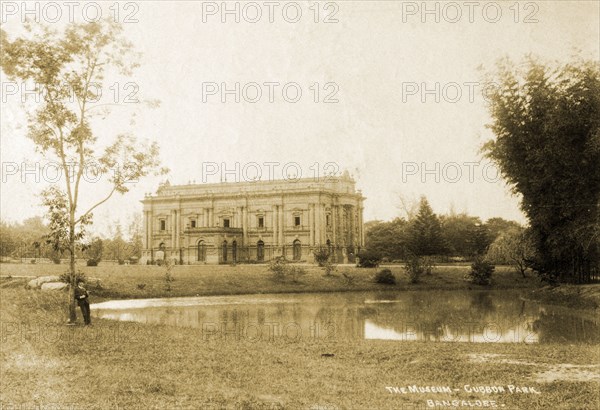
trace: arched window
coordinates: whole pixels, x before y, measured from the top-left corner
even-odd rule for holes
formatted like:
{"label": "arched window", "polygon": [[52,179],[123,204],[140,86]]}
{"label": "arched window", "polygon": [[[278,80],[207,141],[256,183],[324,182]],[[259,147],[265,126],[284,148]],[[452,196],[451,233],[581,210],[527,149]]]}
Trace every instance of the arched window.
{"label": "arched window", "polygon": [[206,259],[206,246],[204,241],[199,241],[197,247],[197,260],[200,261],[205,261]]}
{"label": "arched window", "polygon": [[293,260],[295,260],[297,261],[301,259],[301,243],[298,239],[293,242]]}
{"label": "arched window", "polygon": [[235,264],[237,261],[237,241],[234,240],[232,243],[232,260]]}
{"label": "arched window", "polygon": [[223,262],[227,262],[227,242],[225,239],[222,244],[222,260]]}
{"label": "arched window", "polygon": [[257,261],[261,262],[264,261],[264,242],[261,240],[260,239],[257,243]]}

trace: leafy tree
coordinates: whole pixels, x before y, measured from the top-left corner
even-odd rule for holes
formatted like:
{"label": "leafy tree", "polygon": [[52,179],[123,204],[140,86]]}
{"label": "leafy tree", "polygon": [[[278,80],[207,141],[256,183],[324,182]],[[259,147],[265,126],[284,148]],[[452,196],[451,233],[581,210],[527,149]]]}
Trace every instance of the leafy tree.
{"label": "leafy tree", "polygon": [[488,79],[498,85],[489,95],[492,120],[490,127],[497,138],[486,143],[483,148],[487,156],[497,163],[503,175],[514,191],[522,196],[521,207],[528,218],[537,255],[534,267],[543,277],[553,277],[562,281],[589,282],[593,272],[600,269],[599,235],[600,217],[600,121],[600,64],[596,61],[576,61],[551,68],[529,57],[522,68],[516,68],[509,59],[498,62],[497,72],[488,75]]}
{"label": "leafy tree", "polygon": [[504,232],[514,229],[521,229],[522,227],[518,222],[510,220],[506,220],[502,218],[498,217],[490,218],[485,222],[485,224],[489,232],[490,238],[492,242],[497,238]]}
{"label": "leafy tree", "polygon": [[9,256],[17,250],[18,246],[18,239],[14,233],[14,228],[8,223],[4,221],[0,221],[0,256],[4,257]]}
{"label": "leafy tree", "polygon": [[480,218],[476,217],[470,216],[465,213],[455,214],[445,215],[440,218],[442,229],[444,239],[448,247],[449,254],[456,256],[470,257],[475,254],[474,243],[474,236],[477,226],[481,224]]}
{"label": "leafy tree", "polygon": [[141,257],[143,245],[143,228],[141,216],[139,214],[135,214],[132,218],[128,226],[128,230],[129,242],[130,251],[128,257],[131,260],[137,260]]}
{"label": "leafy tree", "polygon": [[423,196],[420,201],[419,210],[415,218],[410,222],[410,226],[408,230],[408,246],[411,252],[417,256],[425,256],[438,255],[446,253],[447,247],[442,232],[442,227],[439,218],[433,211],[426,198]]}
{"label": "leafy tree", "polygon": [[404,259],[406,255],[407,237],[407,232],[408,224],[406,220],[401,218],[397,218],[389,222],[375,221],[365,228],[365,247],[375,252],[383,257],[387,257],[391,260]]}
{"label": "leafy tree", "polygon": [[85,253],[88,259],[96,263],[93,265],[96,266],[102,259],[103,254],[104,250],[104,245],[103,241],[99,238],[94,238],[89,244],[84,246]]}
{"label": "leafy tree", "polygon": [[110,239],[105,240],[105,259],[112,260],[122,261],[126,258],[128,258],[129,248],[128,244],[123,237],[123,234],[121,226],[119,222],[115,221],[109,228]]}
{"label": "leafy tree", "polygon": [[492,241],[489,231],[486,225],[482,224],[476,224],[473,230],[470,243],[471,253],[472,256],[479,256],[484,255],[487,251]]}
{"label": "leafy tree", "polygon": [[525,278],[525,273],[529,265],[535,258],[535,248],[530,236],[524,228],[517,228],[503,232],[491,245],[486,255],[486,259],[497,264],[508,264],[514,266]]}
{"label": "leafy tree", "polygon": [[[129,190],[129,183],[137,181],[159,167],[157,144],[139,144],[134,136],[127,134],[119,134],[112,140],[101,139],[93,130],[96,120],[102,119],[109,114],[108,108],[98,103],[98,89],[102,89],[105,75],[113,70],[129,77],[137,64],[137,56],[133,54],[132,45],[124,38],[121,25],[107,19],[102,21],[80,24],[72,23],[60,32],[47,27],[26,25],[26,34],[10,42],[5,30],[0,30],[1,52],[1,67],[9,79],[37,84],[41,95],[41,102],[36,110],[29,112],[28,136],[46,158],[57,159],[62,168],[63,181],[62,188],[55,184],[43,192],[44,203],[48,208],[50,223],[50,238],[54,248],[67,251],[70,256],[69,271],[72,279],[70,288],[69,305],[70,322],[76,321],[74,294],[76,273],[75,260],[76,251],[85,235],[85,226],[92,222],[93,211],[112,197],[115,193],[124,194]],[[84,169],[91,163],[95,165],[97,174],[110,175],[107,179],[109,191],[103,199],[83,211],[79,210]],[[95,183],[94,190],[99,189]]]}

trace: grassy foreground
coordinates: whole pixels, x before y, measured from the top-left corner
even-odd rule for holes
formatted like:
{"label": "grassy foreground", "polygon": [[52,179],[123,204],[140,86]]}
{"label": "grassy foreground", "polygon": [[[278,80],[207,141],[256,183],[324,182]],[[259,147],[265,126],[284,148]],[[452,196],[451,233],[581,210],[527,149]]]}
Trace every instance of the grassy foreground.
{"label": "grassy foreground", "polygon": [[[578,380],[573,375],[558,381],[543,382],[543,375],[558,369],[585,370],[598,363],[598,346],[582,345],[548,345],[445,343],[310,339],[290,341],[284,338],[258,341],[230,338],[206,339],[201,330],[98,320],[90,327],[69,327],[64,324],[65,316],[64,295],[23,289],[24,279],[2,280],[0,291],[1,345],[0,360],[0,400],[2,408],[103,409],[221,409],[359,409],[426,408],[427,400],[493,400],[500,409],[596,409],[600,404],[599,383],[590,379]],[[532,387],[541,393],[467,393],[463,385],[524,386]],[[394,388],[413,386],[449,386],[460,391],[449,393],[395,393]]]}
{"label": "grassy foreground", "polygon": [[[109,299],[144,298],[246,294],[265,293],[327,292],[342,291],[387,290],[468,289],[481,287],[473,285],[462,279],[471,267],[465,266],[437,266],[432,275],[424,275],[420,284],[410,284],[403,267],[398,265],[389,267],[397,279],[397,285],[382,285],[374,282],[373,277],[378,269],[365,269],[347,265],[339,266],[332,276],[324,276],[324,269],[311,265],[305,265],[307,274],[302,276],[295,282],[291,279],[280,281],[274,281],[266,265],[190,265],[174,266],[171,272],[174,279],[168,292],[165,278],[166,268],[157,266],[115,265],[101,265],[97,267],[80,267],[87,277],[99,279],[100,287],[94,279],[88,285],[88,290],[92,291],[93,302]],[[523,278],[508,267],[498,266],[494,274],[491,289],[526,288],[538,288],[541,284],[535,276]],[[67,269],[67,265],[39,264],[35,265],[21,264],[0,264],[0,273],[4,276],[30,276],[59,275]],[[343,274],[353,278],[348,280]]]}

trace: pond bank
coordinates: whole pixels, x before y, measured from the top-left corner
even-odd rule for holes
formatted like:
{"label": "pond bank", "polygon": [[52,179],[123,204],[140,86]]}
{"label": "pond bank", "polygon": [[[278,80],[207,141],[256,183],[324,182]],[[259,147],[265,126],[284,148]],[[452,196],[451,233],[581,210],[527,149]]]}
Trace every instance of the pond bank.
{"label": "pond bank", "polygon": [[595,310],[600,308],[600,284],[570,285],[566,284],[557,286],[544,286],[538,289],[532,289],[529,295],[531,299],[542,303],[558,305],[576,309]]}
{"label": "pond bank", "polygon": [[[520,289],[530,291],[527,298],[549,304],[555,304],[573,308],[595,310],[600,304],[600,285],[562,286],[555,288],[544,287],[537,276],[531,275],[523,277],[507,266],[497,266],[490,286],[473,285],[464,279],[469,270],[470,266],[436,266],[432,275],[422,275],[420,283],[412,284],[402,266],[391,265],[375,269],[357,268],[349,265],[338,266],[333,275],[325,276],[323,269],[313,265],[301,265],[306,273],[294,279],[275,280],[266,265],[186,265],[173,267],[171,274],[173,282],[166,282],[166,268],[157,266],[125,265],[101,265],[97,267],[77,267],[89,278],[94,278],[87,285],[93,303],[117,299],[138,299],[176,297],[246,295],[257,294],[380,291],[439,290],[487,290]],[[50,275],[61,275],[68,267],[64,265],[35,265],[2,263],[1,267],[2,283],[10,276],[21,279]],[[396,285],[377,284],[374,280],[375,272],[388,267],[396,277]]]}

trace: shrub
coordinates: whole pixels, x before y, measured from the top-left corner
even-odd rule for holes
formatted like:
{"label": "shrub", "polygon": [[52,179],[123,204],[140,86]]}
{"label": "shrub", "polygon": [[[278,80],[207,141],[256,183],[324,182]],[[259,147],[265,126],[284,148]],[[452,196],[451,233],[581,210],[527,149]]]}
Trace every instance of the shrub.
{"label": "shrub", "polygon": [[489,285],[491,281],[491,276],[495,269],[494,265],[486,261],[482,257],[477,257],[471,266],[471,271],[467,274],[468,278],[472,283],[480,285]]}
{"label": "shrub", "polygon": [[336,271],[337,265],[334,264],[329,261],[328,261],[322,266],[324,267],[325,275],[325,276],[329,276],[331,275]]}
{"label": "shrub", "polygon": [[137,286],[137,289],[142,290],[146,287],[146,284],[144,283],[139,283],[135,286]]}
{"label": "shrub", "polygon": [[299,266],[290,265],[288,261],[283,257],[277,257],[270,261],[268,270],[272,272],[273,278],[274,280],[281,281],[285,280],[287,277],[291,277],[293,282],[298,282],[299,277],[307,273],[303,267]]}
{"label": "shrub", "polygon": [[318,265],[320,267],[324,267],[327,262],[328,262],[330,254],[329,255],[329,250],[326,248],[319,248],[318,250],[314,250],[313,253],[315,261]]}
{"label": "shrub", "polygon": [[123,265],[125,264],[125,260],[123,259],[118,259],[118,263],[119,265]]}
{"label": "shrub", "polygon": [[273,279],[278,280],[283,280],[285,276],[285,269],[287,265],[287,261],[282,257],[276,257],[270,261],[268,269],[273,275]]}
{"label": "shrub", "polygon": [[[75,274],[75,283],[81,283],[79,282],[86,283],[87,279],[84,272],[78,271]],[[59,276],[59,280],[64,283],[70,284],[71,282],[71,276],[69,272],[67,272],[69,271],[65,272]]]}
{"label": "shrub", "polygon": [[353,285],[354,283],[355,278],[351,274],[344,272],[343,271],[342,275],[344,279],[346,285]]}
{"label": "shrub", "polygon": [[357,266],[367,268],[374,267],[378,267],[381,260],[380,255],[375,252],[366,250],[361,250],[357,255],[359,259]]}
{"label": "shrub", "polygon": [[393,285],[396,284],[396,279],[394,275],[391,271],[390,269],[382,269],[376,273],[375,278],[376,283]]}
{"label": "shrub", "polygon": [[53,257],[51,258],[53,263],[56,264],[60,264],[61,262],[61,261],[60,257]]}
{"label": "shrub", "polygon": [[36,264],[37,260],[36,262],[36,259],[31,259],[30,262],[32,264]]}
{"label": "shrub", "polygon": [[431,264],[430,259],[420,257],[416,255],[409,255],[406,262],[405,266],[405,270],[409,277],[409,282],[414,284],[420,282],[420,277],[424,274],[431,274],[432,268]]}
{"label": "shrub", "polygon": [[139,262],[139,258],[135,256],[131,256],[130,258],[129,256],[129,263],[132,264],[137,264]]}
{"label": "shrub", "polygon": [[299,278],[307,273],[306,269],[300,266],[287,266],[288,270],[287,274],[291,277],[293,282],[298,282]]}
{"label": "shrub", "polygon": [[95,259],[88,259],[86,263],[87,266],[89,267],[93,267],[98,266],[98,261]]}

